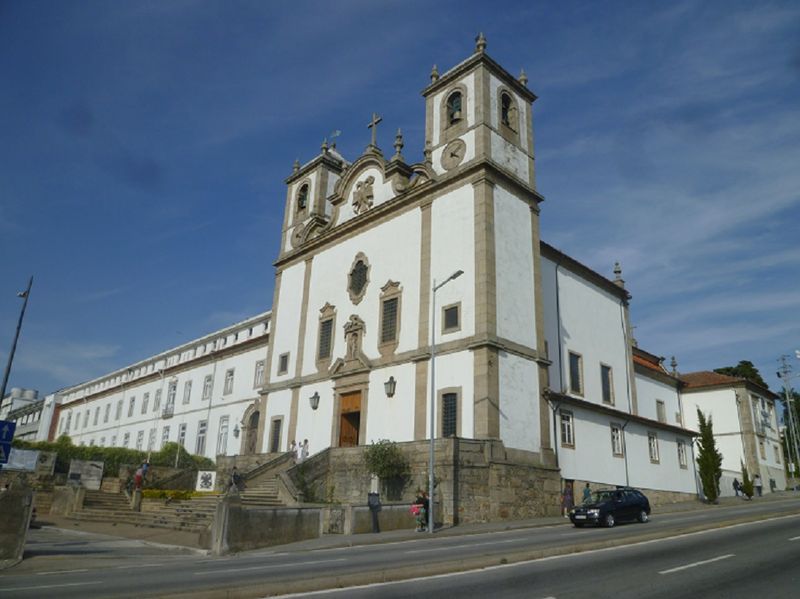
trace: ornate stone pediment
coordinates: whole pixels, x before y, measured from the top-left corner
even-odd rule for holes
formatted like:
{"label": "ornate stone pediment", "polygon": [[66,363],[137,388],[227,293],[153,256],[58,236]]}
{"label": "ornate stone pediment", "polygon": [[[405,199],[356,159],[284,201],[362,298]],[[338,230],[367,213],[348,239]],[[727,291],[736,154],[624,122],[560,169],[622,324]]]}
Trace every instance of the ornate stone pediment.
{"label": "ornate stone pediment", "polygon": [[363,336],[365,332],[365,323],[358,315],[354,314],[349,317],[348,322],[344,325],[346,344],[346,353],[344,358],[338,358],[331,367],[329,371],[332,376],[347,373],[358,370],[371,369],[371,361],[363,354],[362,349]]}

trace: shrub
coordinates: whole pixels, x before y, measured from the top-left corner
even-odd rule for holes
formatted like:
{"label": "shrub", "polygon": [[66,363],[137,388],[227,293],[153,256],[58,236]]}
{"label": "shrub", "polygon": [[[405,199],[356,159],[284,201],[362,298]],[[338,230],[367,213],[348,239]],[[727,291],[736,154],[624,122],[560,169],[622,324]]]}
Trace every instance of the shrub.
{"label": "shrub", "polygon": [[410,470],[408,461],[394,442],[384,439],[373,443],[367,447],[364,453],[364,458],[368,471],[382,479],[405,478],[409,475]]}

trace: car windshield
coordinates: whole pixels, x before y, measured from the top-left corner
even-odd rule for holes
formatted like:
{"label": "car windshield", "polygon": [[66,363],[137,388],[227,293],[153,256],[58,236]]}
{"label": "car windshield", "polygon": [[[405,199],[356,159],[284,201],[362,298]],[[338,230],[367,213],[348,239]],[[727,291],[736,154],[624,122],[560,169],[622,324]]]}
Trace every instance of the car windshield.
{"label": "car windshield", "polygon": [[616,492],[614,491],[597,491],[592,495],[591,503],[600,503],[613,500]]}

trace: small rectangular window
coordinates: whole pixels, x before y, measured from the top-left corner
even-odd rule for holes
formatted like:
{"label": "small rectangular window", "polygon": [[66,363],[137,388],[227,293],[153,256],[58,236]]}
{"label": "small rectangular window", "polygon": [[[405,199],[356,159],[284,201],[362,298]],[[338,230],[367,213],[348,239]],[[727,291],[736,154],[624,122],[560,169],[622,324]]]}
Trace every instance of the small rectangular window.
{"label": "small rectangular window", "polygon": [[666,422],[666,415],[665,402],[661,400],[656,400],[657,416],[657,421],[664,423]]}
{"label": "small rectangular window", "polygon": [[569,371],[570,391],[575,394],[579,395],[583,395],[582,357],[581,355],[573,352],[569,352]]}
{"label": "small rectangular window", "polygon": [[202,400],[208,400],[211,398],[213,387],[213,376],[209,374],[205,376],[203,389],[202,396]]}
{"label": "small rectangular window", "polygon": [[561,445],[567,447],[574,447],[575,442],[574,435],[573,416],[572,412],[561,410],[560,415],[561,441]]}
{"label": "small rectangular window", "polygon": [[177,392],[177,381],[174,380],[169,383],[168,390],[166,405],[166,409],[170,412],[174,410],[175,401]]}
{"label": "small rectangular window", "polygon": [[624,455],[623,443],[622,434],[622,430],[620,426],[616,424],[611,424],[611,434],[612,454],[616,457],[623,457]]}
{"label": "small rectangular window", "polygon": [[168,425],[163,427],[162,431],[161,448],[163,449],[164,445],[169,442],[170,426]]}
{"label": "small rectangular window", "polygon": [[766,455],[765,444],[763,440],[759,440],[759,453],[762,460],[766,460]]}
{"label": "small rectangular window", "polygon": [[460,329],[460,304],[461,303],[443,307],[443,322],[442,331],[443,333],[456,331]]}
{"label": "small rectangular window", "polygon": [[612,368],[609,366],[601,364],[601,375],[602,397],[602,401],[607,404],[613,404],[614,402]]}
{"label": "small rectangular window", "polygon": [[135,397],[131,397],[129,401],[128,417],[131,418],[133,417],[135,408]]}
{"label": "small rectangular window", "polygon": [[143,397],[142,402],[141,414],[143,415],[147,413],[148,406],[149,402],[149,398],[150,394],[148,393],[144,393]]}
{"label": "small rectangular window", "polygon": [[115,413],[115,420],[119,421],[122,415],[123,407],[123,401],[121,398],[117,403]]}
{"label": "small rectangular window", "polygon": [[317,358],[319,360],[326,360],[331,357],[332,343],[332,337],[333,319],[328,319],[320,322],[319,340],[319,344]]}
{"label": "small rectangular window", "polygon": [[189,404],[191,399],[192,381],[190,380],[186,380],[184,386],[182,404]]}
{"label": "small rectangular window", "polygon": [[185,447],[186,434],[187,428],[187,424],[182,422],[179,426],[177,442],[181,447]]}
{"label": "small rectangular window", "polygon": [[158,412],[160,408],[161,401],[162,395],[162,389],[157,389],[155,393],[154,400],[153,410],[154,412]]}
{"label": "small rectangular window", "polygon": [[263,385],[264,381],[265,362],[264,360],[260,360],[255,363],[254,384],[254,388],[259,388]]}
{"label": "small rectangular window", "polygon": [[278,369],[278,374],[286,374],[288,371],[289,353],[284,353],[279,356]]}
{"label": "small rectangular window", "polygon": [[123,436],[122,446],[123,448],[127,448],[129,444],[130,440],[130,433],[125,433]]}
{"label": "small rectangular window", "polygon": [[445,437],[455,436],[458,432],[457,427],[457,405],[458,395],[455,393],[444,393],[442,396],[442,436]]}
{"label": "small rectangular window", "polygon": [[684,469],[688,468],[688,465],[686,451],[686,445],[684,441],[678,439],[677,444],[677,450],[678,456],[679,466]]}
{"label": "small rectangular window", "polygon": [[220,417],[217,442],[216,455],[225,455],[227,452],[229,418],[227,415]]}
{"label": "small rectangular window", "polygon": [[94,426],[98,425],[100,413],[100,408],[99,406],[95,408],[95,411],[93,420],[93,424]]}
{"label": "small rectangular window", "polygon": [[381,343],[389,343],[397,340],[397,323],[399,298],[393,297],[383,301],[382,306]]}
{"label": "small rectangular window", "polygon": [[230,369],[226,371],[225,376],[224,384],[223,395],[227,395],[233,393],[234,381],[234,369]]}
{"label": "small rectangular window", "polygon": [[156,428],[152,428],[149,433],[147,450],[149,451],[153,450],[155,446],[157,430]]}
{"label": "small rectangular window", "polygon": [[659,463],[660,460],[659,455],[658,439],[656,433],[648,433],[649,458],[652,463]]}
{"label": "small rectangular window", "polygon": [[195,454],[202,457],[205,453],[206,438],[207,428],[207,420],[201,420],[198,425],[198,430],[196,439]]}
{"label": "small rectangular window", "polygon": [[773,446],[775,462],[778,464],[781,464],[780,450],[778,444]]}
{"label": "small rectangular window", "polygon": [[103,422],[106,423],[109,421],[111,405],[110,403],[109,403],[105,405],[104,413]]}
{"label": "small rectangular window", "polygon": [[144,436],[144,432],[145,431],[141,430],[137,432],[136,446],[136,450],[141,451],[143,448]]}
{"label": "small rectangular window", "polygon": [[272,421],[270,444],[270,453],[278,453],[280,446],[280,438],[282,422],[282,419],[277,418]]}

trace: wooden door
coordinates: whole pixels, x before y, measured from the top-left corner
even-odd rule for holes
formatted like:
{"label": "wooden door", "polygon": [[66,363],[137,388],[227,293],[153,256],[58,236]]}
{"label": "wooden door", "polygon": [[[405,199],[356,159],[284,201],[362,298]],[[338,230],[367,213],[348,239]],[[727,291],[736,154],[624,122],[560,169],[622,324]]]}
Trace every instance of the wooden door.
{"label": "wooden door", "polygon": [[357,446],[359,442],[360,420],[361,396],[361,392],[351,392],[353,393],[342,394],[340,398],[340,424],[339,447],[353,447]]}

